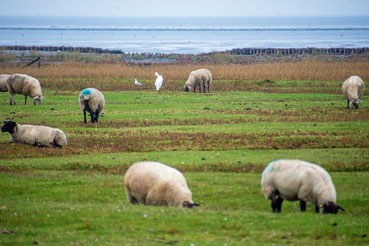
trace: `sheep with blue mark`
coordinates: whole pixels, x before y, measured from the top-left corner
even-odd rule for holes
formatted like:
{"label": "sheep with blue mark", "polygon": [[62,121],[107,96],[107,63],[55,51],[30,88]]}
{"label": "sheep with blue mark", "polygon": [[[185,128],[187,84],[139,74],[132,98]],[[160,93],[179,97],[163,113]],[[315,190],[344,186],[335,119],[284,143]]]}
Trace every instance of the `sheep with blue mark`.
{"label": "sheep with blue mark", "polygon": [[311,201],[315,206],[316,213],[319,213],[321,208],[323,213],[337,213],[339,209],[344,210],[340,206],[336,204],[336,191],[330,176],[323,168],[315,164],[299,160],[280,160],[269,163],[263,172],[261,181],[262,191],[266,199],[270,199],[273,212],[280,213],[283,200],[294,201],[299,200],[301,212],[306,212],[306,202]]}
{"label": "sheep with blue mark", "polygon": [[86,117],[86,112],[90,113],[91,117],[91,123],[98,122],[98,119],[102,112],[105,105],[105,99],[103,94],[98,90],[94,88],[86,88],[80,93],[79,98],[80,109],[83,111],[84,115],[84,123],[86,123],[87,122]]}

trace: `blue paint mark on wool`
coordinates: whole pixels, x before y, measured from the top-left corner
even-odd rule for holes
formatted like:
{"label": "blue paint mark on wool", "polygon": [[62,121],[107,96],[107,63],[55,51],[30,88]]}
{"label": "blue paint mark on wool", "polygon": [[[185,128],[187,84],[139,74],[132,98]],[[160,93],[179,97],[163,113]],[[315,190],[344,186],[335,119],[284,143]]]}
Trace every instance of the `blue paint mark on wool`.
{"label": "blue paint mark on wool", "polygon": [[276,160],[269,163],[264,170],[266,170],[270,172],[274,171],[276,169],[270,165],[274,164],[273,163],[283,160],[284,159],[279,159],[281,160]]}
{"label": "blue paint mark on wool", "polygon": [[82,91],[82,95],[91,95],[91,90],[90,89],[86,89]]}

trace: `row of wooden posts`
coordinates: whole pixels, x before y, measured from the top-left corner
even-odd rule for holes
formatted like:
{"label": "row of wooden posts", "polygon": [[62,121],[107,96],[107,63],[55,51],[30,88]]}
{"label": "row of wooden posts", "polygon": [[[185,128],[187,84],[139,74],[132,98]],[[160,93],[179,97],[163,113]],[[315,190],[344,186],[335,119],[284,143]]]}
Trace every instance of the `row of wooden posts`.
{"label": "row of wooden posts", "polygon": [[[362,54],[369,53],[369,47],[364,47],[362,48],[248,48],[234,49],[230,51],[231,54],[240,55],[249,55],[260,54],[275,55],[308,54],[326,54],[339,55]],[[103,54],[125,54],[120,50],[113,50],[97,48],[87,47],[56,46],[2,46],[0,49],[5,50],[28,51],[44,51],[55,52],[59,51],[64,52],[94,53]]]}

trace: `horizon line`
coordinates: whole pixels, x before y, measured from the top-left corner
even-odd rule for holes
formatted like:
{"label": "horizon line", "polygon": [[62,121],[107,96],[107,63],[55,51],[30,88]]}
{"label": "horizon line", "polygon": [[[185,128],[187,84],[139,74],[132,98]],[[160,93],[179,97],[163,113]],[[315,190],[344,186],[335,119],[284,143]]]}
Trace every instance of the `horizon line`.
{"label": "horizon line", "polygon": [[348,17],[369,17],[369,13],[362,15],[349,15],[345,14],[337,15],[285,15],[264,15],[242,16],[217,16],[213,15],[209,16],[130,16],[110,15],[112,16],[106,15],[79,15],[81,16],[73,15],[31,15],[12,15],[6,14],[0,15],[0,18],[5,17],[36,17],[59,18],[59,17],[66,18],[66,17],[73,18],[279,18],[279,17],[283,18],[287,17],[300,18],[308,18],[317,17],[321,18]]}

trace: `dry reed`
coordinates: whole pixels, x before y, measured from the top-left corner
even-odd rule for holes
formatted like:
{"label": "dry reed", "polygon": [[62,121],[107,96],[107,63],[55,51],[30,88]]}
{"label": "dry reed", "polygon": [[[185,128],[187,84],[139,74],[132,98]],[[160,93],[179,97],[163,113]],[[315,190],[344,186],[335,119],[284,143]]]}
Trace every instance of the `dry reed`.
{"label": "dry reed", "polygon": [[124,79],[131,79],[135,78],[144,79],[155,79],[154,73],[157,71],[164,76],[165,80],[183,80],[187,79],[189,73],[193,70],[204,67],[208,68],[212,73],[215,80],[296,80],[319,81],[342,81],[354,74],[362,77],[364,81],[369,81],[369,61],[360,61],[356,62],[344,61],[335,61],[331,62],[327,61],[308,60],[306,61],[296,62],[274,63],[246,65],[185,65],[163,64],[155,64],[147,66],[116,64],[103,64],[83,63],[73,62],[37,67],[20,68],[14,65],[6,65],[0,66],[0,73],[25,73],[38,78],[47,78],[51,79],[60,78],[78,78],[111,79],[115,78]]}

